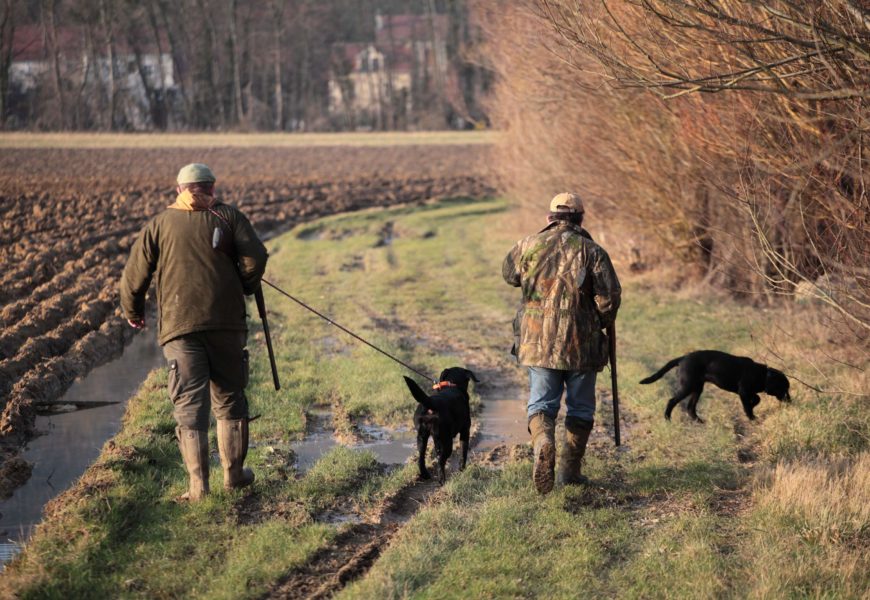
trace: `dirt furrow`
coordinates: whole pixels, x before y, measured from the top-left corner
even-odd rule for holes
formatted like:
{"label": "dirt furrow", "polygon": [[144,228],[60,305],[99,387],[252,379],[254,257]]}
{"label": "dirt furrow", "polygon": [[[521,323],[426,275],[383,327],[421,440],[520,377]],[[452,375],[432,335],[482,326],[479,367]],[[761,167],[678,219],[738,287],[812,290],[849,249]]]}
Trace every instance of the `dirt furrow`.
{"label": "dirt furrow", "polygon": [[396,532],[422,508],[437,499],[436,492],[441,488],[433,480],[418,482],[406,487],[385,503],[373,522],[353,525],[336,537],[330,545],[320,550],[304,565],[290,572],[275,585],[265,598],[292,600],[329,598],[348,584],[366,573],[389,544]]}

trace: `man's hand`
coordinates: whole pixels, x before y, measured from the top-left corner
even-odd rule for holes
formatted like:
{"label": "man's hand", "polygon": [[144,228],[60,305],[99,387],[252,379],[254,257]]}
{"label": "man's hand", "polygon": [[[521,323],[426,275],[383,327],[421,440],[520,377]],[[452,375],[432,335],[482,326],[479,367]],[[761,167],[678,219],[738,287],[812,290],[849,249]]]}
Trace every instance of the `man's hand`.
{"label": "man's hand", "polygon": [[128,324],[135,329],[143,329],[145,326],[145,321],[143,317],[138,319],[128,319]]}

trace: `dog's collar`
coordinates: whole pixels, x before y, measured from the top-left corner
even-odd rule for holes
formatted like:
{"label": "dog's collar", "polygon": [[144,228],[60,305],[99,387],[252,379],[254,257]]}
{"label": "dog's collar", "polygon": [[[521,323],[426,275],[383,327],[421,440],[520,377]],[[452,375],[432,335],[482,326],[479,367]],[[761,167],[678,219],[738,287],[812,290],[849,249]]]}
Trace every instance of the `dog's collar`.
{"label": "dog's collar", "polygon": [[440,381],[442,382],[435,383],[432,387],[433,390],[439,391],[444,388],[451,387],[457,387],[457,384],[447,381]]}

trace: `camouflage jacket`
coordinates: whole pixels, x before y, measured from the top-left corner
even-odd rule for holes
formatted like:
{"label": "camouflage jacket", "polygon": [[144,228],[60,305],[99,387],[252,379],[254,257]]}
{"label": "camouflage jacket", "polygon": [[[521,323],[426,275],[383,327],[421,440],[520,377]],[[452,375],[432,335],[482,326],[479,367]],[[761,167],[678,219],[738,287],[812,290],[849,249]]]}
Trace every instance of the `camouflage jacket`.
{"label": "camouflage jacket", "polygon": [[508,254],[503,263],[503,277],[508,284],[522,288],[522,304],[514,321],[515,353],[521,365],[564,370],[601,370],[608,362],[607,339],[602,329],[614,321],[620,302],[621,288],[608,254],[578,226],[558,220],[538,233],[520,240]]}

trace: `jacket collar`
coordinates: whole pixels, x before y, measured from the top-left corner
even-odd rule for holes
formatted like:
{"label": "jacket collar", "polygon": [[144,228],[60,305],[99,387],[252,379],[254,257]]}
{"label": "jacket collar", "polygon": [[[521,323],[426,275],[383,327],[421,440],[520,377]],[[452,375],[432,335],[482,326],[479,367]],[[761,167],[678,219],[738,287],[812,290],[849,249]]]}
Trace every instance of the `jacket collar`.
{"label": "jacket collar", "polygon": [[189,211],[194,211],[209,210],[216,204],[216,200],[214,196],[198,192],[192,193],[190,189],[186,189],[177,197],[176,201],[168,208]]}
{"label": "jacket collar", "polygon": [[568,228],[574,230],[577,234],[583,235],[584,230],[581,226],[565,221],[557,220],[547,224],[544,228],[539,231],[539,233],[553,229],[561,227]]}

